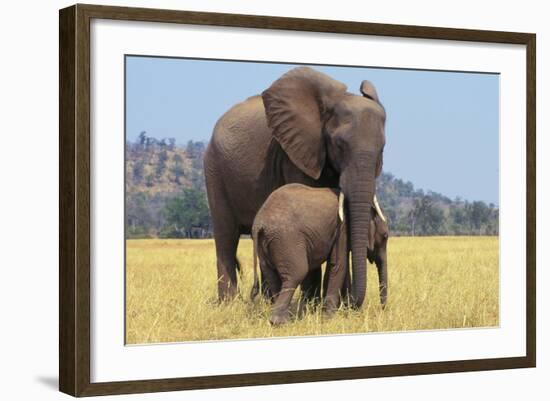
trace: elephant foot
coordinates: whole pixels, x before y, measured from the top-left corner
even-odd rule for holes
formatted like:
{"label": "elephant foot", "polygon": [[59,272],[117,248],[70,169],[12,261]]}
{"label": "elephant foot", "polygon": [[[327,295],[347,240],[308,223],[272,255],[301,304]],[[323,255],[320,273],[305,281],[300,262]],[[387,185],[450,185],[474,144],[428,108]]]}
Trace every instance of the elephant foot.
{"label": "elephant foot", "polygon": [[288,313],[284,314],[272,314],[270,318],[270,323],[274,326],[279,326],[287,323],[290,321],[290,317]]}
{"label": "elephant foot", "polygon": [[340,297],[328,296],[327,296],[324,303],[322,312],[323,318],[329,318],[333,316],[335,312],[339,309],[339,306],[341,302]]}
{"label": "elephant foot", "polygon": [[325,320],[331,319],[334,315],[337,309],[333,308],[324,308],[322,314],[322,319]]}
{"label": "elephant foot", "polygon": [[220,303],[229,302],[235,299],[239,294],[238,288],[236,283],[225,283],[223,284],[218,284],[218,299]]}

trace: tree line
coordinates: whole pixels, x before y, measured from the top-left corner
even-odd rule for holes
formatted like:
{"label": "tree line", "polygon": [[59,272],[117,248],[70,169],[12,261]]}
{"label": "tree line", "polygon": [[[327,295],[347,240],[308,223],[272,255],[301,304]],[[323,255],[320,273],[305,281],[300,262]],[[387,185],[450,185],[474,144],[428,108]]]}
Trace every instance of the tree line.
{"label": "tree line", "polygon": [[382,173],[377,182],[377,195],[384,213],[388,218],[390,229],[392,235],[420,236],[433,235],[499,235],[499,208],[494,204],[481,201],[467,201],[458,197],[453,200],[443,195],[430,191],[425,192],[421,189],[415,189],[413,184],[396,178],[390,173]]}
{"label": "tree line", "polygon": [[[207,144],[201,141],[189,141],[183,146],[177,144],[173,138],[158,140],[142,132],[135,142],[126,142],[126,238],[212,238],[212,225],[206,197],[203,168],[203,159]],[[413,184],[394,177],[391,173],[383,172],[377,181],[377,196],[389,224],[391,235],[396,236],[459,235],[498,235],[499,210],[496,205],[479,201],[470,202],[459,198],[451,199],[435,192],[415,189]]]}

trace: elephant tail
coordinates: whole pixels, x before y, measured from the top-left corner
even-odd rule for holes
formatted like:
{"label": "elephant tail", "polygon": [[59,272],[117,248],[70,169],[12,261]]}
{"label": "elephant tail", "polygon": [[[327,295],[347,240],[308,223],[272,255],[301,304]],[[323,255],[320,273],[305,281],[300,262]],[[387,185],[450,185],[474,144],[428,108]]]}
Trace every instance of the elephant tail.
{"label": "elephant tail", "polygon": [[258,278],[257,270],[258,260],[258,237],[260,234],[261,229],[259,230],[253,230],[252,234],[253,246],[253,284],[250,295],[250,299],[253,301],[258,294],[260,290],[260,286]]}

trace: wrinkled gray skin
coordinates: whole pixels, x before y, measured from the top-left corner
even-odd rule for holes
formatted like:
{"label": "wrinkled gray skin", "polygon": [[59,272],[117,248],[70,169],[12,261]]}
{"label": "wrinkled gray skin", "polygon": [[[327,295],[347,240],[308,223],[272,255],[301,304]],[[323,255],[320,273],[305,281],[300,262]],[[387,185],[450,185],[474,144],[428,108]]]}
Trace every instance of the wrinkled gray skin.
{"label": "wrinkled gray skin", "polygon": [[348,269],[348,251],[346,225],[338,218],[338,191],[327,188],[315,188],[297,184],[289,184],[278,189],[271,194],[256,215],[252,229],[252,235],[254,246],[254,284],[251,295],[252,300],[258,293],[256,257],[259,261],[261,272],[264,279],[263,293],[274,301],[270,322],[275,325],[286,323],[290,320],[289,306],[295,290],[312,270],[320,270],[320,265],[326,261],[330,268],[329,278],[326,282],[324,301],[324,315],[330,315],[339,307],[340,295]]}
{"label": "wrinkled gray skin", "polygon": [[[345,85],[308,67],[298,67],[283,75],[259,96],[254,96],[234,106],[218,120],[205,155],[204,164],[208,201],[212,217],[217,258],[218,292],[220,300],[233,298],[237,292],[237,265],[236,252],[240,234],[249,234],[255,215],[269,195],[276,189],[287,183],[302,183],[310,186],[340,188],[345,194],[350,215],[350,239],[353,271],[352,302],[357,308],[363,303],[366,293],[366,252],[376,178],[380,173],[382,166],[382,153],[385,142],[385,111],[379,102],[375,87],[365,80],[360,87],[362,96],[348,93]],[[320,286],[320,268],[305,280],[313,290]]]}
{"label": "wrinkled gray skin", "polygon": [[[350,274],[348,266],[348,254],[347,225],[338,217],[338,191],[327,188],[313,188],[298,184],[288,184],[274,191],[268,198],[257,214],[252,227],[252,237],[254,245],[254,282],[251,293],[251,300],[260,292],[256,261],[258,256],[263,277],[262,294],[276,303],[270,321],[274,324],[281,324],[287,322],[289,318],[288,308],[294,291],[298,285],[302,285],[305,277],[320,266],[323,262],[327,261],[326,273],[323,281],[324,309],[325,315],[331,315],[339,306],[340,296],[346,305],[349,301],[350,289]],[[384,308],[388,294],[388,270],[387,247],[389,232],[388,225],[373,208],[367,248],[367,258],[370,263],[375,263],[378,269],[380,301]],[[305,300],[302,293],[301,301]],[[303,308],[302,301],[299,309]]]}
{"label": "wrinkled gray skin", "polygon": [[[257,214],[252,229],[252,235],[254,247],[254,281],[251,293],[251,299],[255,298],[260,290],[257,272],[257,257],[259,258],[261,271],[263,278],[262,291],[263,295],[275,302],[270,322],[275,325],[287,322],[290,316],[288,310],[294,291],[312,271],[319,269],[320,264],[326,261],[326,273],[323,280],[324,310],[325,317],[330,316],[339,306],[341,299],[348,304],[351,287],[348,260],[349,247],[348,243],[347,226],[338,216],[338,191],[327,188],[315,188],[297,184],[288,184],[274,191],[268,198]],[[387,245],[389,234],[388,225],[373,207],[367,249],[367,258],[370,263],[375,263],[378,269],[380,298],[383,308],[387,300]],[[302,296],[299,310],[303,308],[304,295]]]}
{"label": "wrinkled gray skin", "polygon": [[[379,216],[374,208],[372,212],[373,218],[370,224],[369,238],[367,252],[367,258],[370,263],[374,263],[377,268],[379,280],[379,287],[380,301],[383,307],[386,305],[388,293],[388,275],[387,246],[389,235],[389,228],[387,223]],[[348,295],[350,295],[351,287],[350,277],[348,268],[348,273],[345,278],[342,294],[345,302],[347,303]],[[327,288],[328,282],[323,281],[324,288]]]}

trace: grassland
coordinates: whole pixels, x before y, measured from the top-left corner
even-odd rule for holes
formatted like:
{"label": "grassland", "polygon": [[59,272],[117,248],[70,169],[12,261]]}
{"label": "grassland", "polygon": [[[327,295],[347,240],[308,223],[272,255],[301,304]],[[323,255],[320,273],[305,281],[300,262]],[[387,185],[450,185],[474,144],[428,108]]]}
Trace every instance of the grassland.
{"label": "grassland", "polygon": [[128,344],[287,336],[319,335],[369,332],[457,328],[495,326],[499,324],[499,286],[498,237],[393,237],[388,244],[389,295],[387,308],[381,309],[377,292],[377,273],[374,265],[368,265],[368,297],[366,305],[359,311],[341,309],[331,320],[322,320],[320,312],[312,309],[302,318],[282,327],[273,327],[268,323],[269,307],[262,299],[252,303],[248,296],[252,283],[252,245],[250,240],[241,238],[238,253],[242,266],[240,285],[241,297],[222,305],[217,305],[215,253],[213,240],[127,240],[126,292],[126,340]]}

